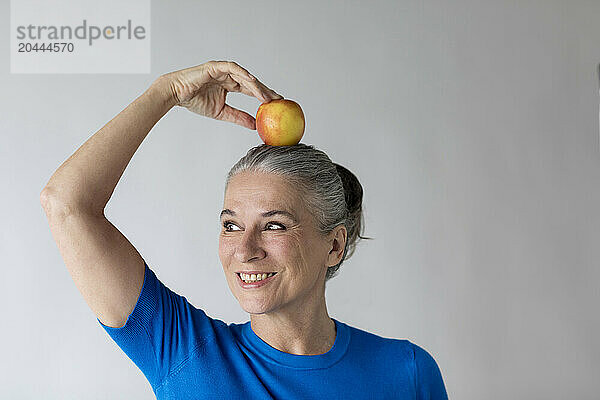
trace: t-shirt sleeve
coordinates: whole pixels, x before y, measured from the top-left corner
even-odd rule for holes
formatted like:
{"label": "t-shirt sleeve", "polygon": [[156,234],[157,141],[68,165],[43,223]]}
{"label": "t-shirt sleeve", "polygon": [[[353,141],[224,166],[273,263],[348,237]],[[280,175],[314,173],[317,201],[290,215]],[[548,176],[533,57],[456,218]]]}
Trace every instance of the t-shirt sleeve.
{"label": "t-shirt sleeve", "polygon": [[440,370],[434,358],[425,350],[419,346],[413,343],[413,347],[415,364],[415,375],[418,400],[447,400],[448,396],[446,390]]}
{"label": "t-shirt sleeve", "polygon": [[201,310],[194,308],[185,297],[179,295],[164,285],[144,261],[144,280],[140,295],[133,310],[127,319],[124,326],[117,328],[106,326],[97,318],[99,323],[113,340],[144,374],[153,388],[160,383],[168,374],[171,368],[190,354],[196,344],[195,332],[211,328],[211,319]]}

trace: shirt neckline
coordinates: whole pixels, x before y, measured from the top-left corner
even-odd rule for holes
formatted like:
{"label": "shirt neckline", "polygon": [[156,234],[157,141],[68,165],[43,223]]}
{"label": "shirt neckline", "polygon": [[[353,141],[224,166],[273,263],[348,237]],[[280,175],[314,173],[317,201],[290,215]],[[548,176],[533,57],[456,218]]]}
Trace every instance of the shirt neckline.
{"label": "shirt neckline", "polygon": [[246,322],[242,327],[242,335],[249,346],[252,350],[267,360],[277,364],[289,367],[303,369],[310,369],[327,368],[334,364],[342,358],[346,352],[349,344],[350,336],[349,328],[344,323],[332,318],[336,326],[336,336],[334,344],[326,353],[315,355],[299,355],[283,352],[271,346],[255,334],[251,327],[250,321]]}

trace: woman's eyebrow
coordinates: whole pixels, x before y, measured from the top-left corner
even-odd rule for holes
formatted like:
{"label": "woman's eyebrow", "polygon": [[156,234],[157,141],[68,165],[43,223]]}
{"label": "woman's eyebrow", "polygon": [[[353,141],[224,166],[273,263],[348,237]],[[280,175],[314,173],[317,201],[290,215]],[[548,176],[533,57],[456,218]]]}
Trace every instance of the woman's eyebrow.
{"label": "woman's eyebrow", "polygon": [[[289,212],[288,211],[280,210],[272,210],[261,214],[262,217],[270,217],[276,215],[282,215],[290,219],[296,223],[298,222],[295,216]],[[223,215],[227,215],[236,216],[235,212],[229,209],[223,209],[220,214],[220,218],[224,217],[223,216]]]}
{"label": "woman's eyebrow", "polygon": [[296,223],[297,223],[297,220],[294,215],[289,212],[282,210],[272,210],[261,214],[261,216],[266,218],[269,217],[276,215],[282,215],[290,219]]}

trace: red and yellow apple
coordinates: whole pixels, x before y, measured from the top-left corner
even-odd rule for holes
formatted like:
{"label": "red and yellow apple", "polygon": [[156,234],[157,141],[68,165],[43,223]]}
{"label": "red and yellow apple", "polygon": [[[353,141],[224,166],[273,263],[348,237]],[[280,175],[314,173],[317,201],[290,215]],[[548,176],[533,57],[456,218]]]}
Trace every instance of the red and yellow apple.
{"label": "red and yellow apple", "polygon": [[275,146],[282,146],[293,145],[298,144],[303,135],[305,127],[305,121],[303,112],[298,103],[288,99],[276,99],[260,105],[257,111],[256,118],[256,128],[260,137],[265,144]]}

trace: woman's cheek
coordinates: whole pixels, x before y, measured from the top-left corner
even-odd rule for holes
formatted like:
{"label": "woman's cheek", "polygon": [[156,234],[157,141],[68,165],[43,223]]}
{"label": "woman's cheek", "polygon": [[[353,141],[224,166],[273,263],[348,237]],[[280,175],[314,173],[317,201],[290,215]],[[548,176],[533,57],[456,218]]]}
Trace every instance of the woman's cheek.
{"label": "woman's cheek", "polygon": [[303,258],[302,256],[303,252],[302,246],[301,235],[292,232],[284,237],[280,238],[279,242],[275,246],[277,253],[281,259],[287,260],[290,265],[298,263],[299,259]]}
{"label": "woman's cheek", "polygon": [[283,233],[278,235],[273,235],[266,240],[265,239],[265,244],[268,250],[273,253],[274,252],[284,257],[293,255],[297,246],[297,240],[296,235],[292,234],[285,234]]}
{"label": "woman's cheek", "polygon": [[235,248],[235,244],[233,239],[231,238],[230,238],[222,236],[219,238],[219,254],[222,260],[225,258],[229,257],[233,252]]}

